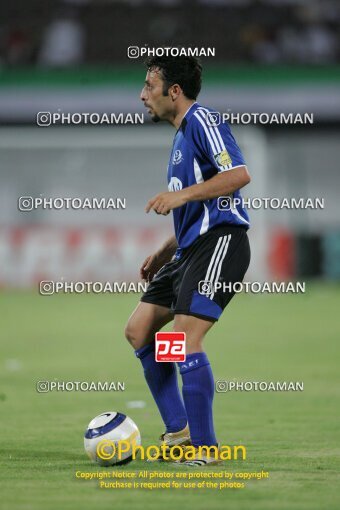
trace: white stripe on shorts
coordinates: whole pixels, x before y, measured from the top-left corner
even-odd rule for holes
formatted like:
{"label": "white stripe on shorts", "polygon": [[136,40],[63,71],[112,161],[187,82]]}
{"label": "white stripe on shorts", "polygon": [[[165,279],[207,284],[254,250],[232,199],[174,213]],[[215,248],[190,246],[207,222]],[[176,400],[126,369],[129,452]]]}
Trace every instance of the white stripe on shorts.
{"label": "white stripe on shorts", "polygon": [[212,287],[213,291],[210,296],[211,301],[212,300],[214,296],[215,293],[214,288],[215,290],[215,286],[218,281],[219,280],[222,267],[222,264],[227,253],[228,248],[231,238],[231,234],[230,234],[226,237],[228,237],[226,244],[224,246],[223,252],[218,263],[217,269],[216,276],[213,282]]}
{"label": "white stripe on shorts", "polygon": [[[209,282],[211,282],[211,286],[213,284],[214,276],[220,260],[221,256],[223,255],[225,246],[228,240],[228,236],[222,236],[220,237],[219,237],[210,261],[206,275],[204,279],[204,281]],[[205,293],[209,295],[210,292]]]}

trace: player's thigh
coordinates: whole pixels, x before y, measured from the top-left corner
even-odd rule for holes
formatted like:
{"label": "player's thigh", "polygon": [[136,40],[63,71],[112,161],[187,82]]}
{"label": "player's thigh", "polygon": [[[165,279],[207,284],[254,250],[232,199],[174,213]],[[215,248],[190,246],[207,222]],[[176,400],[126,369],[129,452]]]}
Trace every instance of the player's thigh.
{"label": "player's thigh", "polygon": [[189,315],[176,314],[174,320],[173,331],[181,332],[185,332],[186,336],[186,350],[187,354],[203,351],[203,340],[207,332],[210,330],[214,323],[214,321],[204,319]]}
{"label": "player's thigh", "polygon": [[140,302],[129,318],[125,330],[125,335],[127,339],[136,350],[150,343],[154,340],[155,333],[161,329],[165,325],[173,319],[173,314],[169,308],[162,306],[145,302]]}

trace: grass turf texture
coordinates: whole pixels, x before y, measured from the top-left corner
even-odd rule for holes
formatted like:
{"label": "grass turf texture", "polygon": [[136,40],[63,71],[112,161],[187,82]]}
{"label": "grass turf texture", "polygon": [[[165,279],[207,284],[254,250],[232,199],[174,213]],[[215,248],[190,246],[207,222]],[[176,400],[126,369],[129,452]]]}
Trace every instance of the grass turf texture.
{"label": "grass turf texture", "polygon": [[[232,392],[216,394],[214,404],[217,435],[222,444],[244,444],[247,448],[247,461],[228,462],[222,467],[210,467],[211,471],[270,471],[269,480],[249,481],[244,489],[127,490],[99,489],[98,480],[84,481],[75,479],[75,471],[108,471],[90,463],[83,450],[83,432],[91,418],[106,410],[118,410],[131,416],[140,428],[144,446],[154,444],[162,429],[160,418],[144,381],[140,364],[123,337],[124,324],[138,300],[138,296],[82,295],[60,295],[44,297],[31,293],[1,293],[0,298],[2,317],[0,413],[1,417],[1,509],[48,510],[134,508],[228,509],[255,510],[340,508],[339,485],[339,354],[340,350],[339,287],[309,284],[306,295],[238,295],[206,338],[206,347],[216,379],[267,381],[304,381],[305,392]],[[126,381],[125,392],[55,392],[40,394],[35,389],[36,380],[53,380],[68,381]],[[139,460],[126,466],[112,469],[178,471],[176,467],[165,464],[150,466]],[[146,408],[128,409],[127,401],[145,400]],[[5,363],[8,358],[21,363],[14,371],[13,362]]]}

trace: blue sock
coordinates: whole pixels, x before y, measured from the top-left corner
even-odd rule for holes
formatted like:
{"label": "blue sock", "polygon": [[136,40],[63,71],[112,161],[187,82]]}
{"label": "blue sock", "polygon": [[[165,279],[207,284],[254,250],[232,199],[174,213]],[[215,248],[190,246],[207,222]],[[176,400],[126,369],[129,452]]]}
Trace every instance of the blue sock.
{"label": "blue sock", "polygon": [[166,427],[166,432],[176,432],[183,429],[187,423],[187,418],[185,408],[179,390],[177,376],[176,364],[172,362],[167,363],[155,361],[155,342],[135,351],[136,356],[140,359],[144,369],[144,375]]}
{"label": "blue sock", "polygon": [[185,362],[178,362],[183,382],[183,386],[182,391],[189,425],[191,440],[194,446],[204,445],[209,446],[216,445],[217,443],[214,430],[212,408],[214,393],[214,380],[210,364],[207,356],[203,351],[198,353],[188,354]]}

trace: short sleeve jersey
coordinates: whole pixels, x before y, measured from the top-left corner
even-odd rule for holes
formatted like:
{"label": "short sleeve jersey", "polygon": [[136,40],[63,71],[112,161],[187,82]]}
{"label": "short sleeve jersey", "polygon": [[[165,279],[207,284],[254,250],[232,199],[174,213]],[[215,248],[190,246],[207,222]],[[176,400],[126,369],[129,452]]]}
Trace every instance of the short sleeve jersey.
{"label": "short sleeve jersey", "polygon": [[[227,123],[219,123],[219,115],[212,110],[194,103],[185,114],[180,127],[176,133],[174,140],[168,168],[168,191],[178,191],[186,187],[206,181],[219,173],[227,171],[245,165],[245,161]],[[179,257],[182,249],[189,247],[197,238],[211,229],[221,225],[242,225],[247,228],[249,227],[249,217],[247,212],[242,206],[241,200],[234,202],[236,198],[241,198],[240,190],[237,190],[226,198],[222,199],[220,197],[204,201],[189,202],[182,206],[173,210],[175,233],[179,248],[177,255]]]}

